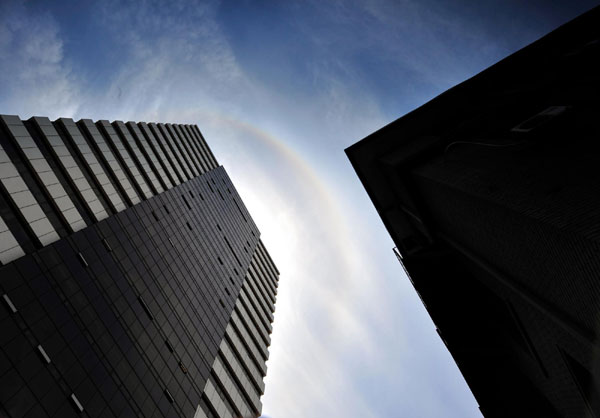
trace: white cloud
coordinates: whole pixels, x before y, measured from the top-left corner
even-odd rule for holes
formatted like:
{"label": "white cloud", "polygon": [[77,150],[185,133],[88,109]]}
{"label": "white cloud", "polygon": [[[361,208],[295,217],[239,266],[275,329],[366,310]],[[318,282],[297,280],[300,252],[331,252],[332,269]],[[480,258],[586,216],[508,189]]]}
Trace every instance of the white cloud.
{"label": "white cloud", "polygon": [[0,111],[4,113],[18,114],[24,117],[40,114],[56,117],[75,113],[78,100],[79,90],[78,83],[64,59],[63,43],[59,35],[59,28],[55,20],[48,14],[30,16],[22,2],[6,1],[0,7],[0,85],[3,91],[0,101]]}

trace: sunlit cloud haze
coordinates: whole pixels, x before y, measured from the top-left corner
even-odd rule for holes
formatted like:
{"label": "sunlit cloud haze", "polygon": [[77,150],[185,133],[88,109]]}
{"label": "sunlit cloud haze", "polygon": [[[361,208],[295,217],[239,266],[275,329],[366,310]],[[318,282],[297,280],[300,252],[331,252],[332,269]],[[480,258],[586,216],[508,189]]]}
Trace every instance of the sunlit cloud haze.
{"label": "sunlit cloud haze", "polygon": [[478,406],[391,250],[393,244],[342,151],[346,147],[593,6],[595,2],[491,1],[302,1],[169,2],[3,1],[0,5],[0,113],[57,117],[192,123],[199,126],[220,163],[224,165],[250,211],[281,274],[263,405],[264,415],[273,418],[304,417],[479,417]]}

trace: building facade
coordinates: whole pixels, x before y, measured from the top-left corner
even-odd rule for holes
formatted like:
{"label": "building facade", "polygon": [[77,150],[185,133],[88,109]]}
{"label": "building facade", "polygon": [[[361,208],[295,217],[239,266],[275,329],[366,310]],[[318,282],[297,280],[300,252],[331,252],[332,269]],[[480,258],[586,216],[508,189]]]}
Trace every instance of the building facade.
{"label": "building facade", "polygon": [[259,232],[223,167],[219,165],[197,127],[188,125],[58,119],[34,117],[26,121],[5,114],[0,119],[0,304],[0,417],[196,417],[259,417],[279,273],[262,242]]}
{"label": "building facade", "polygon": [[396,246],[395,250],[443,340],[470,387],[485,417],[600,417],[600,157],[598,117],[600,105],[600,7],[577,18],[345,150]]}

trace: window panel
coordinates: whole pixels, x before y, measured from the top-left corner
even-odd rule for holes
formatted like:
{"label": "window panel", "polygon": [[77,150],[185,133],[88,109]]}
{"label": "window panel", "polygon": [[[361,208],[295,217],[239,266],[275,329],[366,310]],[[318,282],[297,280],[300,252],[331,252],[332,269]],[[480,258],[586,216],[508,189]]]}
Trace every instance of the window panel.
{"label": "window panel", "polygon": [[197,145],[187,130],[186,130],[184,125],[173,125],[175,130],[177,131],[180,137],[182,137],[188,146],[195,160],[200,168],[201,172],[209,171],[209,168],[205,161],[203,161],[202,153],[200,151]]}
{"label": "window panel", "polygon": [[[102,167],[85,139],[75,124],[72,119],[62,118],[60,120],[67,129],[72,141],[75,143],[78,150],[98,181],[102,190],[111,204],[117,212],[125,209],[126,205],[117,193],[112,183],[106,177],[99,177],[105,173],[103,167]],[[120,170],[120,166],[115,169]],[[137,194],[133,197],[137,199]]]}
{"label": "window panel", "polygon": [[181,181],[186,181],[188,178],[184,171],[182,167],[177,160],[171,148],[165,139],[162,135],[156,124],[150,123],[148,125],[156,140],[167,157],[168,160],[171,164],[175,170],[178,176]]}
{"label": "window panel", "polygon": [[21,247],[5,223],[1,216],[0,218],[0,261],[2,264],[6,264],[13,260],[22,256],[25,254]]}
{"label": "window panel", "polygon": [[139,148],[136,142],[130,134],[126,127],[124,123],[120,121],[117,121],[112,124],[117,126],[119,131],[124,138],[144,172],[150,181],[155,190],[159,193],[164,190],[162,186],[156,177],[153,171],[150,167],[150,165],[145,156]]}
{"label": "window panel", "polygon": [[[43,138],[57,158],[59,163],[63,168],[74,185],[77,191],[82,197],[87,207],[92,212],[93,218],[97,221],[101,220],[107,217],[108,215],[98,200],[90,185],[80,169],[52,125],[48,118],[44,118],[34,117],[34,121],[39,127],[43,127],[46,134]],[[97,210],[91,210],[93,205]]]}
{"label": "window panel", "polygon": [[75,213],[71,217],[73,222],[67,221],[72,231],[76,231],[81,228],[81,223],[85,224],[79,213],[75,208],[71,199],[67,194],[36,144],[27,132],[26,136],[22,135],[14,138],[17,145],[28,160],[37,176],[38,180],[44,187],[59,209],[61,213],[67,210],[75,209]]}
{"label": "window panel", "polygon": [[185,164],[187,169],[189,169],[188,173],[191,173],[191,176],[194,177],[198,176],[199,174],[195,161],[193,161],[191,152],[188,148],[187,143],[184,142],[184,138],[181,138],[174,129],[172,124],[159,124],[159,126],[163,128],[163,132],[169,139],[174,145],[182,159],[183,164]]}
{"label": "window panel", "polygon": [[102,125],[106,132],[108,137],[108,141],[110,141],[116,150],[117,153],[133,180],[136,183],[146,199],[152,197],[152,193],[146,182],[135,164],[133,159],[125,147],[123,143],[112,126],[108,121],[99,121],[97,123]]}
{"label": "window panel", "polygon": [[104,138],[100,133],[92,121],[88,119],[84,119],[80,121],[85,127],[100,151],[102,156],[109,167],[120,186],[133,205],[141,201],[140,197],[131,184],[122,167],[115,157],[113,153],[110,149]]}
{"label": "window panel", "polygon": [[0,180],[9,193],[11,198],[20,211],[25,220],[31,225],[37,220],[44,219],[50,225],[50,229],[42,234],[38,234],[36,230],[33,231],[41,242],[43,237],[43,242],[53,242],[60,238],[50,224],[41,208],[31,193],[12,162],[8,158],[2,146],[0,145],[2,165],[4,165],[4,169],[0,170],[3,174]]}
{"label": "window panel", "polygon": [[179,178],[175,171],[174,167],[169,159],[167,159],[166,155],[153,132],[146,123],[139,123],[138,125],[140,130],[141,130],[148,140],[154,152],[155,152],[166,169],[168,173],[168,177],[173,184],[176,185],[180,184]]}

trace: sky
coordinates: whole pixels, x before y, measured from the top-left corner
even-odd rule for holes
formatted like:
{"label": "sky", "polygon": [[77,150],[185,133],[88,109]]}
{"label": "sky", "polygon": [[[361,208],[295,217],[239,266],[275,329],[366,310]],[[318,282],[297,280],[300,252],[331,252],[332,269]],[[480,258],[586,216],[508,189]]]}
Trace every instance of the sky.
{"label": "sky", "polygon": [[221,164],[225,167],[254,219],[281,274],[263,400],[264,418],[322,417],[480,417],[478,406],[391,249],[394,245],[342,150],[597,4],[593,1],[446,0],[194,1],[24,1],[0,0],[0,114],[18,114],[22,119],[38,116],[197,124]]}

